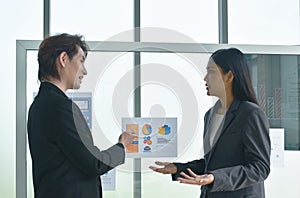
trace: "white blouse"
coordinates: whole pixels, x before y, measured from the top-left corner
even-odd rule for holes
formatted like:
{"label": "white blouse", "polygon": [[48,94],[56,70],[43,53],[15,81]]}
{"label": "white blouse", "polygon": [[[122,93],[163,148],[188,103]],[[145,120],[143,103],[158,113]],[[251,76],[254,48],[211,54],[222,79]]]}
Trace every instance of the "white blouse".
{"label": "white blouse", "polygon": [[215,113],[212,116],[212,117],[210,121],[209,136],[209,141],[211,148],[213,145],[214,139],[219,128],[221,124],[224,117],[224,115]]}

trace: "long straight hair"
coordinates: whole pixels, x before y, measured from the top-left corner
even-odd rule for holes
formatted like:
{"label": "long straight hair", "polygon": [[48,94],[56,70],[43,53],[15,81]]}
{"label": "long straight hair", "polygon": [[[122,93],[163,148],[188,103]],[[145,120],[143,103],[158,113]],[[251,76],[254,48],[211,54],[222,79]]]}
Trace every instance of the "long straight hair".
{"label": "long straight hair", "polygon": [[211,57],[216,64],[220,67],[225,74],[229,72],[230,71],[232,72],[234,76],[232,88],[234,97],[239,100],[242,101],[248,101],[254,103],[258,105],[258,102],[256,97],[254,91],[251,79],[251,77],[248,64],[246,59],[243,53],[239,50],[235,48],[230,48],[228,49],[221,49],[214,52],[211,56]]}

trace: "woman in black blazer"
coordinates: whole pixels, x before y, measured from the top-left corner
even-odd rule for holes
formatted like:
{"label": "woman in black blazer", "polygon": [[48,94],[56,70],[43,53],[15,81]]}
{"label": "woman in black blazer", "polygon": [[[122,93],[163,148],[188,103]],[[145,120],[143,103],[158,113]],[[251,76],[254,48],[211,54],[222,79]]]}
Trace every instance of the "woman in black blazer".
{"label": "woman in black blazer", "polygon": [[219,98],[216,104],[205,114],[204,139],[204,158],[186,163],[155,162],[163,168],[150,166],[151,169],[157,172],[167,174],[172,174],[172,179],[188,184],[201,186],[201,198],[242,198],[246,197],[261,198],[265,198],[264,181],[270,173],[270,148],[269,127],[268,120],[265,114],[259,107],[254,92],[247,62],[242,52],[235,48],[217,50],[212,54],[207,66],[207,73],[204,79],[207,87],[207,94],[211,96],[215,96]]}
{"label": "woman in black blazer", "polygon": [[86,122],[78,106],[67,97],[65,93],[68,89],[79,89],[83,78],[87,73],[84,63],[87,53],[87,46],[80,35],[59,34],[59,35],[47,37],[40,45],[38,55],[39,68],[38,77],[41,82],[39,91],[30,108],[28,118],[28,134],[29,144],[33,165],[33,174],[34,194],[35,198],[98,198],[102,197],[101,183],[100,176],[115,167],[124,163],[125,157],[124,147],[128,146],[133,140],[133,136],[127,133],[123,133],[119,138],[119,142],[106,150],[100,151],[93,143],[92,135]]}

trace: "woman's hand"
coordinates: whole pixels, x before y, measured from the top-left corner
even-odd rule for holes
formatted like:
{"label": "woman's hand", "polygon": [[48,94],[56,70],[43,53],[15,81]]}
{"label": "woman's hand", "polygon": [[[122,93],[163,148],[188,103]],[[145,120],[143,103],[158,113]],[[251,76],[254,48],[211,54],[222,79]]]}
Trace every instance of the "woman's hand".
{"label": "woman's hand", "polygon": [[177,171],[177,167],[172,163],[166,162],[162,162],[156,161],[155,164],[160,166],[164,166],[161,168],[153,166],[149,166],[149,168],[156,172],[166,174],[175,174]]}
{"label": "woman's hand", "polygon": [[196,185],[207,185],[213,183],[214,179],[214,178],[213,174],[209,174],[199,175],[195,174],[192,170],[188,168],[189,169],[187,169],[190,175],[190,176],[181,171],[180,176],[181,174],[182,178],[177,178],[177,180],[181,183]]}

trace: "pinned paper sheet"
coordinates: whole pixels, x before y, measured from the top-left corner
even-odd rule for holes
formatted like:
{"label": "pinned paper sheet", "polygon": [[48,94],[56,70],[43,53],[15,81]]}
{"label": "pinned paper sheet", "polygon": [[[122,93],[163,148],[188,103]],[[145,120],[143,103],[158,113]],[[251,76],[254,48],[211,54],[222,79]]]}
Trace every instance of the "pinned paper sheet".
{"label": "pinned paper sheet", "polygon": [[126,148],[126,157],[140,158],[143,157],[177,157],[177,118],[146,118],[134,117],[132,118],[122,118],[122,130],[130,133],[134,133],[135,137],[131,144]]}
{"label": "pinned paper sheet", "polygon": [[271,149],[271,166],[274,167],[284,167],[284,128],[270,128]]}

